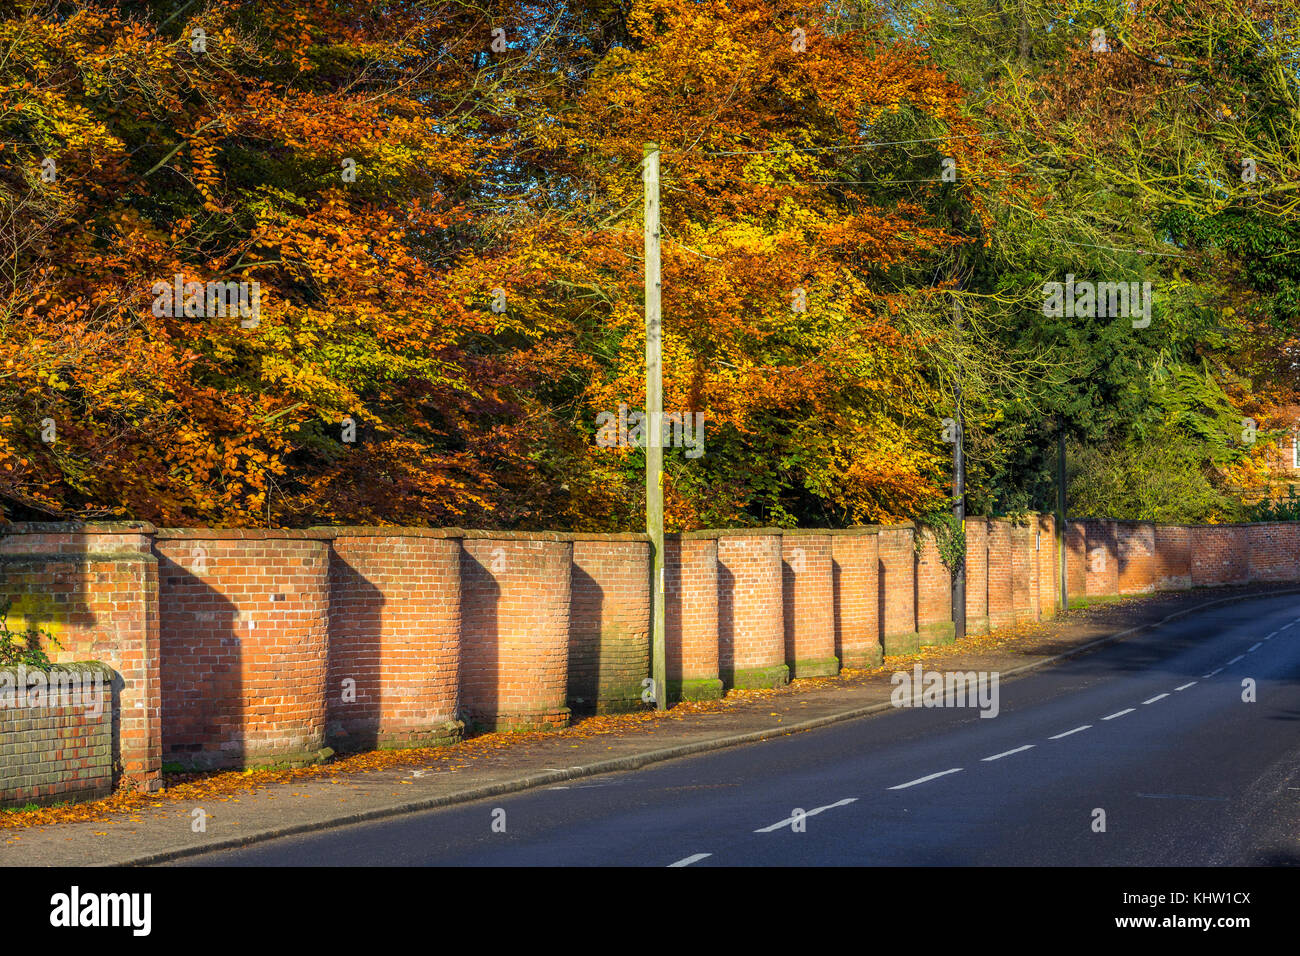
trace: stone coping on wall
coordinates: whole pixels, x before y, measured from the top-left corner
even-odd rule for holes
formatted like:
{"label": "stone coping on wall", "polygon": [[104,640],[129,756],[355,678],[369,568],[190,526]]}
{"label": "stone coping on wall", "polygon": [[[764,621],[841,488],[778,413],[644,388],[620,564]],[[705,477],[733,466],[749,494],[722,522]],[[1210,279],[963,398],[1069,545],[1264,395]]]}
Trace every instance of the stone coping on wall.
{"label": "stone coping on wall", "polygon": [[149,522],[140,521],[100,522],[88,522],[71,520],[62,522],[16,522],[0,523],[0,536],[12,534],[53,534],[86,533],[120,534],[127,533],[152,534],[159,530]]}
{"label": "stone coping on wall", "polygon": [[118,672],[109,664],[95,660],[82,661],[53,663],[50,667],[46,668],[16,664],[0,665],[0,673],[12,674],[17,675],[20,666],[26,674],[39,673],[47,675],[58,673],[96,674],[103,678],[110,688]]}

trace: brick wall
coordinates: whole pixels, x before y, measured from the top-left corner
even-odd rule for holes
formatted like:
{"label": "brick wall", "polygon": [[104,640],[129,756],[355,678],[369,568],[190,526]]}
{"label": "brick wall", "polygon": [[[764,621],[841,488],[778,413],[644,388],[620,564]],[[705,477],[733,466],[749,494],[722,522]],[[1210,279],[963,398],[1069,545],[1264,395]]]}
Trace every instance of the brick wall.
{"label": "brick wall", "polygon": [[1014,564],[1010,521],[988,520],[987,541],[987,594],[989,627],[994,629],[1014,624],[1015,620],[1014,587]]}
{"label": "brick wall", "polygon": [[1156,589],[1155,545],[1155,528],[1153,524],[1140,522],[1116,522],[1118,573],[1118,587],[1121,594],[1131,594],[1150,593]]}
{"label": "brick wall", "polygon": [[968,634],[974,635],[987,634],[990,628],[988,613],[989,588],[988,567],[988,520],[983,518],[966,519],[965,526],[967,547],[966,556],[966,629]]}
{"label": "brick wall", "polygon": [[567,705],[568,641],[573,540],[556,534],[514,535],[484,533],[474,537],[465,534],[461,567],[462,609],[460,690],[463,711],[477,726],[491,730],[542,729],[567,725],[571,713]]}
{"label": "brick wall", "polygon": [[161,710],[158,564],[151,550],[152,526],[145,524],[31,524],[10,524],[0,529],[0,600],[12,600],[8,624],[13,631],[34,627],[53,634],[62,646],[46,648],[51,659],[58,662],[101,661],[117,672],[116,706],[113,710],[113,760],[115,777],[146,793],[161,787]]}
{"label": "brick wall", "polygon": [[916,609],[918,638],[921,645],[947,644],[956,637],[952,618],[951,570],[941,561],[933,531],[923,529],[915,533],[917,544],[914,548],[914,568],[916,592]]}
{"label": "brick wall", "polygon": [[1250,560],[1248,549],[1250,539],[1246,526],[1236,525],[1203,526],[1193,529],[1190,551],[1191,576],[1194,587],[1215,586],[1245,583],[1249,580]]}
{"label": "brick wall", "polygon": [[1249,542],[1248,550],[1250,557],[1250,580],[1262,582],[1284,582],[1294,580],[1297,557],[1300,553],[1300,526],[1292,523],[1262,523],[1245,527]]}
{"label": "brick wall", "polygon": [[617,536],[578,537],[573,542],[567,688],[568,701],[573,710],[606,713],[624,712],[641,708],[642,682],[650,669],[650,597],[651,553],[649,542],[637,535]]}
{"label": "brick wall", "polygon": [[1055,517],[1050,515],[1038,515],[1035,524],[1035,538],[1038,610],[1041,621],[1054,617],[1058,609],[1059,569]]}
{"label": "brick wall", "polygon": [[[10,627],[39,627],[63,642],[51,655],[60,662],[99,660],[115,674],[107,722],[111,780],[156,789],[163,761],[207,768],[313,759],[326,744],[350,749],[444,743],[456,739],[466,718],[483,728],[509,730],[563,725],[573,704],[603,711],[640,706],[641,681],[649,674],[650,548],[644,536],[460,531],[456,529],[339,528],[304,531],[162,531],[143,525],[9,525],[0,536],[0,596],[13,599]],[[669,699],[718,696],[724,686],[762,687],[847,666],[874,666],[884,654],[908,654],[950,627],[950,577],[929,534],[906,525],[838,531],[718,530],[668,537],[665,558]],[[1068,524],[1069,585],[1073,598],[1205,585],[1300,581],[1300,523],[1190,527],[1082,520]],[[970,632],[1049,615],[1058,601],[1054,521],[1042,515],[1022,524],[977,518],[968,521],[967,610]],[[0,739],[0,756],[36,752],[57,780],[13,772],[24,788],[62,786],[71,794],[104,787],[99,768],[59,764],[58,749],[2,749],[15,742]],[[62,748],[80,762],[84,747]]]}
{"label": "brick wall", "polygon": [[461,610],[461,540],[434,529],[336,529],[330,556],[329,662],[327,692],[327,743],[337,749],[351,751],[395,747],[432,746],[459,740],[463,727],[458,718]]}
{"label": "brick wall", "polygon": [[716,699],[722,695],[723,686],[719,676],[718,586],[717,537],[708,532],[666,536],[664,561],[666,666],[670,700]]}
{"label": "brick wall", "polygon": [[320,533],[308,531],[267,531],[159,530],[153,543],[159,562],[163,761],[203,769],[310,760],[324,748],[329,606],[329,544]]}
{"label": "brick wall", "polygon": [[1085,534],[1087,564],[1085,582],[1085,593],[1089,599],[1111,597],[1119,595],[1119,566],[1115,523],[1107,520],[1087,519],[1078,522]]}
{"label": "brick wall", "polygon": [[782,535],[770,532],[722,534],[717,538],[719,665],[720,676],[726,686],[745,688],[778,686],[788,682],[789,672],[785,652],[782,554]]}
{"label": "brick wall", "polygon": [[49,672],[34,672],[22,667],[0,667],[0,807],[23,806],[30,802],[81,801],[107,796],[112,790],[114,725],[113,686],[116,675],[112,669],[100,663],[75,663],[54,666]]}
{"label": "brick wall", "polygon": [[1038,621],[1037,565],[1036,554],[1036,528],[1026,523],[1016,522],[1011,525],[1010,532],[1012,552],[1012,599],[1014,618],[1017,623],[1029,623]]}
{"label": "brick wall", "polygon": [[915,552],[912,526],[882,527],[878,534],[878,593],[883,593],[883,654],[890,655],[914,653],[919,647],[920,636],[917,631],[916,608]]}
{"label": "brick wall", "polygon": [[878,536],[873,530],[866,534],[855,530],[832,534],[832,580],[834,607],[835,653],[844,667],[867,668],[877,666],[882,660],[882,618],[880,613]]}
{"label": "brick wall", "polygon": [[835,627],[834,578],[831,536],[823,534],[784,533],[782,538],[783,607],[785,662],[789,665],[791,678],[827,676],[839,673],[839,664],[835,644]]}
{"label": "brick wall", "polygon": [[1192,587],[1191,568],[1191,547],[1192,529],[1185,526],[1159,524],[1154,527],[1155,553],[1153,561],[1155,586],[1157,590],[1184,590]]}
{"label": "brick wall", "polygon": [[1085,602],[1087,597],[1087,582],[1089,559],[1085,523],[1071,519],[1066,522],[1065,536],[1068,605],[1072,606],[1077,602]]}

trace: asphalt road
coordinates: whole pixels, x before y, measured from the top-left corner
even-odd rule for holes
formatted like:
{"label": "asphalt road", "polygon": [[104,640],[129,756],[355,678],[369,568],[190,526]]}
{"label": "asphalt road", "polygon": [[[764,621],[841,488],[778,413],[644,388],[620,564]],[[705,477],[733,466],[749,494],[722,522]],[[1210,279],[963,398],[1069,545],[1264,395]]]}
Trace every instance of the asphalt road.
{"label": "asphalt road", "polygon": [[[309,866],[691,865],[1197,865],[1300,864],[1300,598],[1293,595],[1258,599],[1210,610],[999,686],[998,716],[986,719],[970,707],[910,708],[647,768],[408,816],[292,837],[186,860],[178,865]],[[1245,679],[1254,680],[1254,702],[1243,701]]]}

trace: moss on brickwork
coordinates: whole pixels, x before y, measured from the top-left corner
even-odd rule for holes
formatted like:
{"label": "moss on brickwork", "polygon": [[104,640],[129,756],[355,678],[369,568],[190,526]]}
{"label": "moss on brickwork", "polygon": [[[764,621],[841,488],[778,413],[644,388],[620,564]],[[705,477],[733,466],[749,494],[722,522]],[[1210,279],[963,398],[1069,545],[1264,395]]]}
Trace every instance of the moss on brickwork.
{"label": "moss on brickwork", "polygon": [[737,689],[762,689],[780,687],[789,683],[789,667],[783,664],[773,667],[735,669],[726,682],[730,687]]}
{"label": "moss on brickwork", "polygon": [[797,660],[790,666],[790,675],[791,679],[833,676],[839,673],[840,667],[840,660],[834,656],[828,658]]}
{"label": "moss on brickwork", "polygon": [[955,639],[955,625],[950,622],[937,622],[921,626],[919,633],[919,645],[924,646],[943,645],[953,643]]}
{"label": "moss on brickwork", "polygon": [[919,650],[920,642],[920,634],[915,631],[884,635],[884,655],[893,656],[904,654],[914,654]]}
{"label": "moss on brickwork", "polygon": [[986,615],[980,617],[968,618],[966,624],[966,631],[968,635],[985,635],[989,633],[990,629],[989,619]]}
{"label": "moss on brickwork", "polygon": [[873,644],[866,648],[843,652],[842,663],[843,668],[867,669],[879,666],[883,660],[883,648],[878,644]]}
{"label": "moss on brickwork", "polygon": [[687,680],[668,680],[668,686],[669,702],[716,700],[723,698],[723,682],[719,679],[691,679]]}
{"label": "moss on brickwork", "polygon": [[465,727],[461,721],[450,721],[424,732],[381,733],[376,742],[377,749],[392,750],[441,747],[456,744],[463,739]]}

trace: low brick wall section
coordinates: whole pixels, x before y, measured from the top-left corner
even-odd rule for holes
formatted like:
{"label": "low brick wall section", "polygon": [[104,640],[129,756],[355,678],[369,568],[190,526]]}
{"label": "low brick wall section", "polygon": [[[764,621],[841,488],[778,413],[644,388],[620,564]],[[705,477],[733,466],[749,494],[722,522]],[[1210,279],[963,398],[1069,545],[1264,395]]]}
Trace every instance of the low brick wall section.
{"label": "low brick wall section", "polygon": [[782,562],[785,659],[792,679],[835,675],[839,672],[840,663],[836,654],[834,617],[835,613],[832,539],[829,535],[785,533],[782,537]]}
{"label": "low brick wall section", "polygon": [[570,716],[567,697],[572,541],[560,535],[486,535],[464,538],[461,569],[462,611],[460,689],[462,707],[468,721],[485,730],[515,731],[566,727]]}
{"label": "low brick wall section", "polygon": [[359,528],[335,530],[330,557],[329,657],[327,696],[327,743],[342,751],[439,745],[459,741],[464,727],[458,718],[461,614],[461,541],[436,530]]}
{"label": "low brick wall section", "polygon": [[768,532],[725,534],[719,536],[717,545],[718,590],[719,669],[721,678],[727,687],[752,688],[779,686],[788,682],[789,672],[785,654],[782,552],[782,535]]}
{"label": "low brick wall section", "polygon": [[305,762],[314,759],[325,746],[329,589],[329,545],[318,533],[302,531],[182,531],[158,531],[154,546],[158,557],[161,604],[161,664],[164,761],[199,769]]}
{"label": "low brick wall section", "polygon": [[582,712],[615,713],[641,709],[642,681],[650,670],[650,599],[651,549],[648,541],[638,535],[578,537],[573,542],[568,659],[567,696],[571,709]]}
{"label": "low brick wall section", "polygon": [[0,668],[0,807],[15,807],[33,803],[93,800],[110,794],[113,784],[113,684],[116,676],[111,668],[97,661],[57,665],[48,671],[37,671],[18,666]]}
{"label": "low brick wall section", "polygon": [[719,699],[724,692],[719,673],[718,588],[717,536],[708,534],[666,535],[664,556],[666,661],[669,701]]}
{"label": "low brick wall section", "polygon": [[832,535],[833,586],[835,617],[835,652],[843,667],[868,668],[880,665],[882,658],[881,606],[878,539],[874,529],[868,533],[848,531]]}

